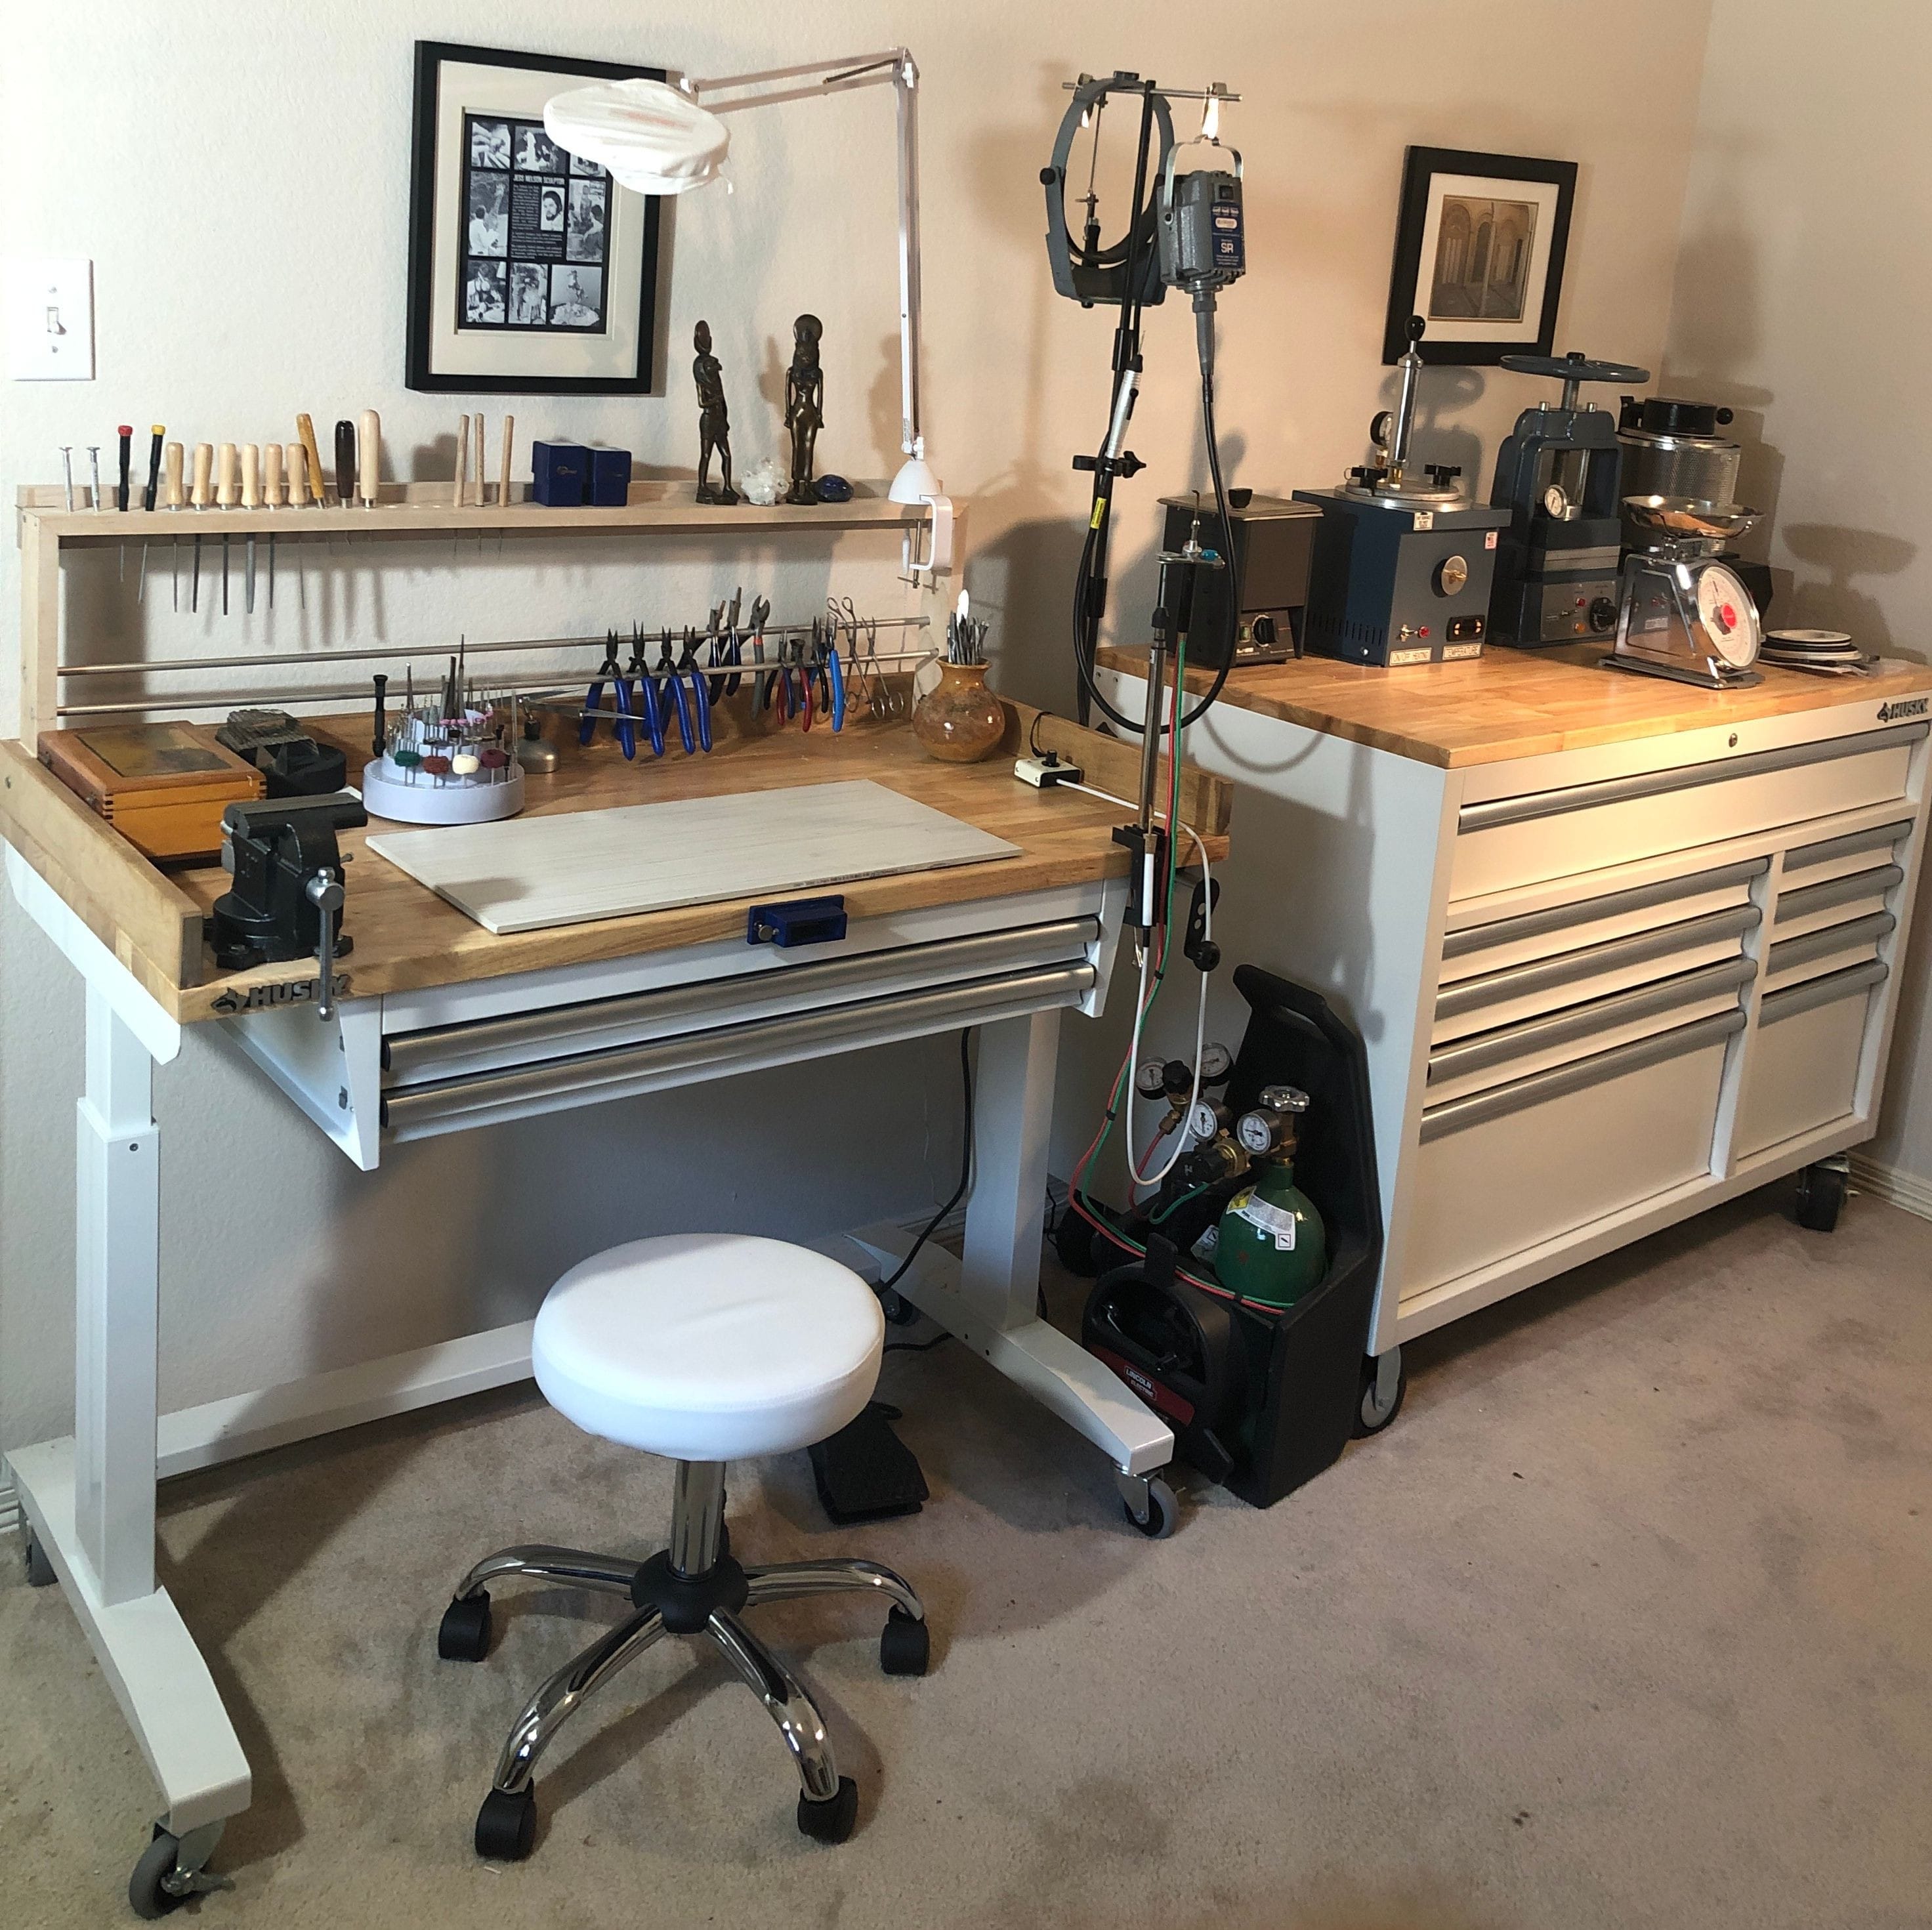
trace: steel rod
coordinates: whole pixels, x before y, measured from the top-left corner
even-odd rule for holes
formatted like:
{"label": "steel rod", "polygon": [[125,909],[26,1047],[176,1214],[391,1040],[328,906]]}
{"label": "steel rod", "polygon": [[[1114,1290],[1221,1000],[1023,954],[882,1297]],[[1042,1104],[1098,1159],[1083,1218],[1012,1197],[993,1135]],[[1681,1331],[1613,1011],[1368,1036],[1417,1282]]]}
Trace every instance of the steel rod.
{"label": "steel rod", "polygon": [[[56,674],[63,678],[112,675],[144,675],[152,672],[260,668],[268,660],[260,653],[247,656],[209,657],[60,666]],[[447,656],[450,653],[446,641],[424,644],[305,652],[286,660],[292,663],[395,660]],[[608,638],[602,635],[478,642],[465,645],[469,655],[554,649],[606,648]],[[924,617],[860,619],[862,628],[892,629],[928,628],[932,619]],[[810,622],[779,626],[766,623],[761,633],[766,638],[808,635],[813,626]],[[660,625],[646,633],[653,641],[662,628]],[[738,635],[748,641],[752,633],[740,628]],[[681,638],[683,626],[678,626],[676,634]]]}

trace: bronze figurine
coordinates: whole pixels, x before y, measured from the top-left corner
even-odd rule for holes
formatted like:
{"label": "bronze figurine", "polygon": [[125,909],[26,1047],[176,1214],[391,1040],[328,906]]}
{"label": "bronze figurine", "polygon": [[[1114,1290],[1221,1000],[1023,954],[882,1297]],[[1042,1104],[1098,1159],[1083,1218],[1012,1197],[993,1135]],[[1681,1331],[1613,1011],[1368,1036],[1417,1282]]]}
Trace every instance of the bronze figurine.
{"label": "bronze figurine", "polygon": [[[712,344],[707,321],[699,320],[694,332],[694,361],[692,366],[699,400],[700,451],[695,500],[700,504],[734,505],[741,499],[733,487],[728,413],[719,361],[712,352]],[[722,477],[719,487],[714,491],[709,482],[710,466],[714,450],[718,457]]]}
{"label": "bronze figurine", "polygon": [[823,378],[818,351],[824,326],[818,317],[808,314],[798,316],[794,324],[794,355],[787,373],[784,423],[791,438],[790,485],[784,500],[791,504],[815,504],[818,499],[812,483],[816,436],[823,425]]}

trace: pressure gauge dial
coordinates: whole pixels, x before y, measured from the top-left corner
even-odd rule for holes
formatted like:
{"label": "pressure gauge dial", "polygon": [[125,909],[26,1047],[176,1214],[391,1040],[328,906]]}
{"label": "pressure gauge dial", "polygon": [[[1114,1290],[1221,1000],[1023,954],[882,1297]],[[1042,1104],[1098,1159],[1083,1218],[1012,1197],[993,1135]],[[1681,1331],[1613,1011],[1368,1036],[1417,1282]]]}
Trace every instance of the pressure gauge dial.
{"label": "pressure gauge dial", "polygon": [[1221,1118],[1219,1110],[1211,1101],[1203,1099],[1196,1101],[1190,1113],[1187,1123],[1189,1130],[1196,1139],[1205,1142],[1216,1139],[1221,1129]]}
{"label": "pressure gauge dial", "polygon": [[1256,1110],[1244,1114],[1235,1124],[1234,1134],[1240,1146],[1252,1155],[1262,1156],[1273,1150],[1276,1142],[1277,1122],[1275,1117],[1265,1111]]}
{"label": "pressure gauge dial", "polygon": [[1165,1061],[1150,1059],[1143,1062],[1136,1070],[1134,1082],[1136,1091],[1144,1099],[1152,1100],[1161,1097],[1165,1091]]}
{"label": "pressure gauge dial", "polygon": [[1696,593],[1698,623],[1712,656],[1732,669],[1748,668],[1757,656],[1760,638],[1758,612],[1748,590],[1733,571],[1721,563],[1711,562],[1697,572]]}
{"label": "pressure gauge dial", "polygon": [[1569,498],[1560,485],[1552,483],[1544,491],[1542,502],[1544,510],[1551,518],[1560,520],[1566,518],[1570,506]]}
{"label": "pressure gauge dial", "polygon": [[1232,1057],[1227,1046],[1219,1041],[1210,1041],[1205,1046],[1202,1055],[1200,1073],[1203,1084],[1216,1084],[1228,1076],[1232,1068]]}

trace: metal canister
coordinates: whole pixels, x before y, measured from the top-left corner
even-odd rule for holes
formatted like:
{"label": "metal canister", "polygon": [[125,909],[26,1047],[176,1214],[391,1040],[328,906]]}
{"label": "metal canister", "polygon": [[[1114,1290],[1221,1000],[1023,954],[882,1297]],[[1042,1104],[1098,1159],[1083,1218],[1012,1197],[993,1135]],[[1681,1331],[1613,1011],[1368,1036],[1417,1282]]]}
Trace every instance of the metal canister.
{"label": "metal canister", "polygon": [[[1619,495],[1685,497],[1721,506],[1735,503],[1742,452],[1741,446],[1717,433],[1733,419],[1730,408],[1664,398],[1639,398],[1622,397],[1617,440],[1622,452]],[[1642,548],[1646,538],[1625,518],[1623,540],[1626,548]]]}

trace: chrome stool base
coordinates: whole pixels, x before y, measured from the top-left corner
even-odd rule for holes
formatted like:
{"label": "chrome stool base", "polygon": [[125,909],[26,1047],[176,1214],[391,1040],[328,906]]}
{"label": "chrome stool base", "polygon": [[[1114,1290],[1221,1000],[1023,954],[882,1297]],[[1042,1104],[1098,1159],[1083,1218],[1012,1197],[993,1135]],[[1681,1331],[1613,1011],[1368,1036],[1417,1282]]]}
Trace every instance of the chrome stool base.
{"label": "chrome stool base", "polygon": [[479,1661],[488,1652],[490,1631],[489,1584],[510,1577],[529,1577],[565,1586],[626,1595],[637,1610],[551,1676],[528,1700],[505,1742],[475,1831],[477,1853],[493,1860],[519,1860],[531,1853],[535,1837],[534,1770],[544,1751],[587,1697],[668,1632],[706,1636],[766,1709],[790,1754],[801,1785],[797,1822],[803,1833],[826,1841],[844,1841],[856,1820],[856,1784],[839,1775],[821,1714],[802,1684],[740,1620],[740,1611],[767,1601],[850,1590],[872,1591],[891,1604],[880,1645],[881,1666],[888,1674],[924,1675],[929,1660],[929,1634],[916,1592],[894,1571],[865,1560],[826,1560],[746,1568],[731,1556],[724,1523],[724,1464],[678,1463],[669,1548],[644,1562],[544,1544],[506,1548],[477,1563],[460,1582],[439,1628],[438,1653],[446,1659]]}

